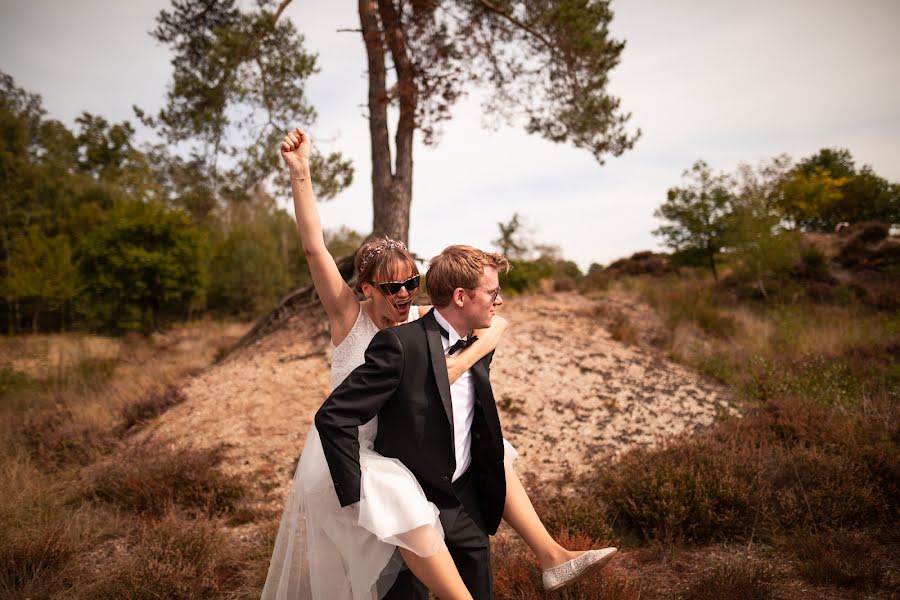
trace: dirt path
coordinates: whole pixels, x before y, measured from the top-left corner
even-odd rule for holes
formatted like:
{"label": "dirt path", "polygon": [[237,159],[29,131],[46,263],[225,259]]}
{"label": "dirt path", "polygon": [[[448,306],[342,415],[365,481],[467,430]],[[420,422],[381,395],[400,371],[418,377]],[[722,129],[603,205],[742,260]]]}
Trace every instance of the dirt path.
{"label": "dirt path", "polygon": [[[562,293],[549,296],[521,296],[507,301],[501,312],[514,324],[501,343],[493,360],[492,380],[506,437],[521,453],[516,470],[527,477],[554,478],[568,471],[578,473],[599,459],[613,456],[636,446],[656,443],[661,436],[677,434],[711,423],[718,411],[729,410],[721,390],[680,366],[662,359],[658,353],[615,341],[603,324],[604,300]],[[166,413],[147,434],[204,447],[222,443],[228,445],[228,468],[252,478],[259,508],[278,514],[313,415],[329,392],[330,345],[323,311],[316,308],[294,317],[286,327],[183,383],[183,389],[189,400]]]}

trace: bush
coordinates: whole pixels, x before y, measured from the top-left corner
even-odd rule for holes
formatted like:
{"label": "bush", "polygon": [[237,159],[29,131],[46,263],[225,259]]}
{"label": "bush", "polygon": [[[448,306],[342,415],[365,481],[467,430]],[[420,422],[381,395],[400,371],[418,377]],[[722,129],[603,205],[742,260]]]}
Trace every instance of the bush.
{"label": "bush", "polygon": [[607,472],[601,475],[595,489],[602,490],[607,506],[609,519],[615,519],[616,526],[645,540],[658,540],[669,543],[706,542],[747,537],[753,529],[760,503],[751,473],[741,472],[748,466],[732,453],[723,452],[708,440],[693,443],[682,441],[657,450],[637,449],[627,454]]}
{"label": "bush", "polygon": [[162,414],[170,408],[185,401],[186,397],[180,389],[174,386],[170,386],[162,390],[154,390],[143,397],[123,407],[122,412],[123,422],[121,426],[122,432],[127,431],[144,423]]}
{"label": "bush", "polygon": [[244,483],[237,477],[224,474],[218,467],[223,459],[223,447],[200,449],[192,447],[175,448],[157,441],[148,441],[125,450],[110,460],[96,466],[90,476],[85,493],[87,497],[110,503],[134,513],[157,517],[175,507],[188,513],[209,516],[232,513],[245,492]]}
{"label": "bush", "polygon": [[884,582],[883,566],[877,542],[871,537],[859,532],[843,530],[836,530],[802,536],[790,541],[790,546],[798,561],[798,570],[805,581],[813,584],[874,591]]}
{"label": "bush", "polygon": [[697,280],[670,276],[665,278],[651,279],[638,279],[639,293],[647,302],[662,314],[669,329],[674,331],[679,324],[687,322],[697,324],[704,332],[721,339],[727,339],[735,333],[736,326],[733,318],[715,305],[712,292],[702,280]]}
{"label": "bush", "polygon": [[622,534],[635,534],[645,540],[701,543],[755,539],[771,540],[788,532],[798,533],[825,526],[851,528],[889,522],[896,514],[894,475],[900,471],[897,442],[891,426],[846,416],[840,409],[821,406],[805,399],[773,400],[740,419],[728,420],[702,436],[674,441],[661,448],[634,450],[603,472],[595,474],[581,485],[604,498],[608,518]]}
{"label": "bush", "polygon": [[161,319],[175,316],[183,318],[202,298],[206,285],[206,243],[204,235],[190,224],[186,214],[153,203],[131,202],[117,209],[85,239],[80,248],[80,270],[86,293],[79,308],[95,326],[115,331],[136,330],[150,331],[159,327]]}
{"label": "bush", "polygon": [[95,579],[76,591],[75,597],[95,600],[127,598],[135,600],[152,600],[163,598],[174,600],[188,600],[221,597],[238,585],[241,569],[241,545],[234,542],[227,533],[222,532],[218,523],[175,514],[166,515],[158,521],[145,521],[126,538],[126,551],[120,554],[112,564],[105,566]]}
{"label": "bush", "polygon": [[729,600],[768,600],[774,597],[774,588],[773,583],[774,575],[771,569],[758,565],[749,564],[744,560],[734,560],[734,561],[715,567],[709,572],[687,586],[685,590],[678,596],[679,600],[719,600],[727,598]]}
{"label": "bush", "polygon": [[55,587],[54,583],[72,559],[76,558],[83,549],[83,545],[61,522],[36,528],[20,528],[4,536],[0,549],[0,594],[5,598],[52,597],[53,593],[47,593]]}
{"label": "bush", "polygon": [[[492,565],[494,581],[494,592],[497,600],[541,600],[548,597],[542,586],[540,569],[532,554],[520,540],[498,539],[492,546]],[[562,600],[606,600],[612,598],[619,600],[637,600],[641,597],[641,587],[638,580],[631,578],[627,572],[617,567],[618,557],[614,557],[610,563],[598,572],[593,573],[576,583],[553,593],[553,597]],[[586,535],[564,532],[556,538],[563,547],[575,549],[583,549],[604,547],[603,543]]]}
{"label": "bush", "polygon": [[662,253],[654,253],[650,251],[642,251],[633,254],[631,257],[617,260],[610,264],[605,270],[607,274],[614,277],[644,275],[658,276],[668,274],[676,271],[669,255]]}
{"label": "bush", "polygon": [[28,452],[42,468],[59,468],[72,465],[87,465],[109,450],[113,443],[111,437],[105,429],[104,424],[93,419],[80,417],[66,406],[58,405],[48,409],[37,410],[25,415],[21,430],[21,434]]}
{"label": "bush", "polygon": [[208,298],[209,307],[221,314],[256,315],[274,306],[282,295],[290,289],[286,266],[282,262],[274,241],[261,234],[249,231],[233,231],[216,252],[210,265],[211,277]]}
{"label": "bush", "polygon": [[0,367],[0,398],[17,393],[29,388],[32,382],[26,374],[18,371],[7,365]]}

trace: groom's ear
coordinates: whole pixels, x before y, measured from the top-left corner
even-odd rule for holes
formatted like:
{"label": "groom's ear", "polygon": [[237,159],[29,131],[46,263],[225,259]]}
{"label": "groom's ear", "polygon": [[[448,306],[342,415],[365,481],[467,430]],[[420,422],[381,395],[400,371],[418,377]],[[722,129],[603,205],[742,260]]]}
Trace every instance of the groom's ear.
{"label": "groom's ear", "polygon": [[461,309],[464,305],[465,290],[460,287],[454,289],[452,297],[452,303]]}

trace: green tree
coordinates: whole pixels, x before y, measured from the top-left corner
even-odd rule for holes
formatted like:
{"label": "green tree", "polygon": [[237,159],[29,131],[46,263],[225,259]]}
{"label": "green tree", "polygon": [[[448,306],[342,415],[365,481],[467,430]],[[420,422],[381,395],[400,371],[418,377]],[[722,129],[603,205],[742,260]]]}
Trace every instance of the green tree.
{"label": "green tree", "polygon": [[726,174],[714,174],[706,163],[700,160],[682,174],[686,181],[683,187],[671,187],[667,193],[667,201],[656,210],[654,215],[669,222],[654,230],[653,234],[664,238],[666,244],[676,252],[685,252],[700,255],[709,267],[715,279],[719,280],[715,260],[725,244],[729,217],[731,212],[733,197],[731,190],[732,182]]}
{"label": "green tree", "polygon": [[771,285],[767,282],[778,282],[786,272],[790,270],[799,258],[799,248],[795,237],[782,227],[783,217],[779,207],[783,199],[784,183],[794,169],[790,158],[786,155],[781,155],[755,168],[744,163],[738,166],[729,213],[726,218],[724,241],[730,254],[736,277],[750,283],[762,298],[768,299]]}
{"label": "green tree", "polygon": [[[300,124],[307,126],[314,122],[315,114],[304,93],[307,78],[317,71],[315,55],[304,50],[302,39],[291,22],[280,18],[287,1],[276,8],[273,1],[259,0],[254,9],[242,11],[233,0],[174,0],[171,10],[162,10],[157,18],[157,27],[150,35],[173,50],[173,76],[166,107],[153,119],[136,109],[146,124],[156,126],[170,143],[194,141],[201,145],[193,153],[194,159],[202,159],[211,187],[227,196],[237,195],[275,174],[278,186],[288,190],[288,182],[281,169],[277,146],[286,131]],[[314,156],[314,181],[320,199],[332,197],[352,181],[352,166],[337,153]],[[228,168],[222,169],[222,157],[229,159]]]}
{"label": "green tree", "polygon": [[205,235],[191,224],[185,212],[169,209],[158,203],[128,202],[114,209],[98,227],[85,239],[80,248],[80,270],[85,291],[80,309],[95,325],[114,330],[158,329],[164,317],[187,317],[193,309],[202,305],[207,284]]}
{"label": "green tree", "polygon": [[47,237],[35,226],[31,226],[25,232],[21,232],[14,237],[10,257],[10,266],[6,281],[6,294],[15,300],[31,302],[32,307],[32,331],[37,334],[39,314],[42,310],[61,311],[78,293],[78,276],[67,237],[63,235]]}
{"label": "green tree", "polygon": [[507,223],[498,222],[500,233],[499,237],[492,242],[504,256],[511,260],[523,259],[528,251],[528,243],[524,238],[523,227],[518,213],[514,213],[509,222]]}
{"label": "green tree", "polygon": [[832,177],[829,171],[817,166],[812,171],[797,168],[782,186],[781,210],[784,217],[793,227],[814,231],[831,231],[839,221],[832,221],[835,214],[834,208],[843,198],[842,188],[850,181],[849,177]]}
{"label": "green tree", "polygon": [[891,183],[876,174],[869,165],[858,170],[849,150],[824,148],[817,153],[800,161],[783,185],[781,207],[785,218],[794,226],[804,230],[830,232],[841,222],[857,222],[869,220],[878,220],[890,223],[900,222],[900,186]]}
{"label": "green tree", "polygon": [[[601,164],[607,155],[617,156],[633,146],[639,133],[625,131],[630,115],[621,111],[619,99],[607,92],[608,74],[618,63],[624,43],[613,38],[608,29],[613,16],[607,0],[565,0],[549,3],[542,0],[415,2],[376,0],[357,3],[368,68],[368,117],[372,149],[373,233],[407,241],[412,190],[414,134],[420,131],[426,144],[436,144],[439,124],[449,118],[452,105],[476,83],[491,91],[486,111],[521,122],[529,132],[590,151]],[[217,146],[223,138],[231,105],[264,107],[274,138],[294,124],[309,123],[313,111],[302,102],[303,80],[314,72],[314,60],[301,49],[302,37],[279,17],[292,0],[260,1],[258,10],[244,13],[234,8],[234,1],[175,0],[172,11],[162,11],[154,36],[175,49],[175,71],[167,108],[161,115],[161,122],[178,137],[200,136]],[[278,159],[275,140],[259,136],[246,155],[250,163],[261,164],[267,159],[270,173]],[[348,171],[339,161],[327,160],[324,165],[339,165],[330,170],[317,165],[312,172],[329,178]],[[393,147],[389,138],[389,107],[397,108]]]}
{"label": "green tree", "polygon": [[287,270],[281,260],[274,240],[246,230],[239,230],[230,233],[222,244],[218,246],[210,264],[209,308],[219,312],[242,315],[256,315],[271,308],[288,288]]}

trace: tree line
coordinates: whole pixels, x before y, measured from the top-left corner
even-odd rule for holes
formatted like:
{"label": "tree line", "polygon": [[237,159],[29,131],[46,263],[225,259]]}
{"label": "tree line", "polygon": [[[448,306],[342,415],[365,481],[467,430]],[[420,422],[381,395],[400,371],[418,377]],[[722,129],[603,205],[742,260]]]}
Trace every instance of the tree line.
{"label": "tree line", "polygon": [[682,185],[669,188],[666,200],[654,214],[665,222],[655,232],[673,251],[673,261],[680,264],[707,266],[716,280],[720,277],[718,265],[726,255],[742,277],[755,282],[761,294],[766,295],[765,278],[790,267],[800,252],[794,231],[835,232],[843,223],[852,224],[864,221],[879,221],[889,224],[900,223],[900,184],[891,182],[876,174],[870,166],[857,167],[849,150],[825,148],[795,163],[787,154],[775,157],[757,166],[742,164],[732,173],[714,171],[706,162],[699,160],[684,172]]}
{"label": "tree line", "polygon": [[[6,334],[79,328],[116,332],[132,330],[150,331],[172,321],[203,313],[222,315],[254,315],[274,305],[282,295],[309,277],[293,219],[260,184],[246,189],[217,185],[202,157],[174,155],[165,145],[136,145],[134,128],[128,122],[116,123],[86,112],[77,118],[75,131],[46,116],[40,96],[19,88],[11,76],[0,72],[0,326]],[[356,233],[344,230],[330,234],[335,253],[350,252],[361,240]]]}

